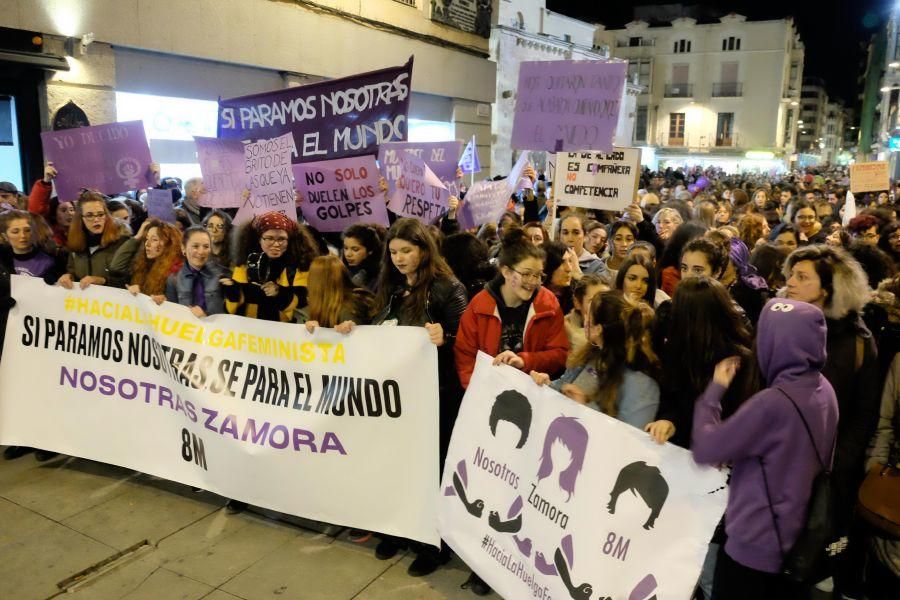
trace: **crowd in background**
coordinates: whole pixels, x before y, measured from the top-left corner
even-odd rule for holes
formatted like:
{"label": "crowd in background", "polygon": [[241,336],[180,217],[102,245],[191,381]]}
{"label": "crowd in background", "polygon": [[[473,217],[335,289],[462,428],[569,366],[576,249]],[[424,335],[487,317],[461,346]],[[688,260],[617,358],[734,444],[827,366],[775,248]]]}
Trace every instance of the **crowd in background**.
{"label": "crowd in background", "polygon": [[[847,173],[837,170],[735,176],[713,169],[643,171],[637,196],[623,212],[570,209],[555,203],[551,184],[529,167],[532,185],[513,195],[500,221],[462,232],[455,217],[466,196],[450,199],[450,211],[433,224],[397,217],[388,228],[359,222],[339,234],[320,233],[279,213],[260,215],[239,227],[232,223],[233,212],[203,208],[203,180],[163,178],[153,166],[157,186],[174,190],[176,222],[147,217],[139,192],[112,198],[91,190],[63,200],[53,195],[54,166],[49,163],[27,197],[8,183],[0,183],[0,272],[33,276],[70,289],[103,284],[186,306],[199,318],[219,313],[333,329],[351,336],[354,326],[391,324],[424,327],[439,353],[441,465],[478,350],[579,402],[648,433],[653,439],[690,449],[699,463],[732,466],[729,508],[712,541],[696,595],[705,598],[801,598],[806,592],[777,574],[802,528],[815,477],[830,468],[837,492],[834,524],[839,541],[820,588],[831,585],[843,598],[900,598],[900,542],[858,518],[857,493],[868,471],[900,461],[900,364],[894,356],[900,337],[900,232],[894,200],[900,188],[856,196],[854,206],[846,204]],[[410,575],[429,574],[449,559],[449,548],[416,545]],[[376,556],[387,559],[409,542],[380,534]],[[465,585],[480,596],[491,590],[474,572]],[[33,449],[9,446],[4,456],[15,459]],[[350,539],[365,542],[373,533],[353,530]],[[243,510],[244,504],[232,499],[229,511]],[[38,461],[56,455],[37,449]]]}

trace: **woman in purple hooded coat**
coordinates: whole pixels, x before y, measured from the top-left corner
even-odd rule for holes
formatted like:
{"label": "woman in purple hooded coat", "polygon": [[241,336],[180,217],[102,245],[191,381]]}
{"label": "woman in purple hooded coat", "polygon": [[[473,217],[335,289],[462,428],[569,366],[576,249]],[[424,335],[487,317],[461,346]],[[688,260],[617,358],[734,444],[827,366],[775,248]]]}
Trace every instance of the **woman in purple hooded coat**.
{"label": "woman in purple hooded coat", "polygon": [[718,557],[712,600],[804,598],[803,592],[779,577],[782,562],[800,534],[811,494],[813,480],[823,468],[831,470],[838,419],[837,400],[833,388],[821,373],[826,357],[826,319],[820,309],[808,303],[786,299],[774,299],[765,305],[758,324],[757,361],[767,386],[747,400],[731,417],[722,420],[721,398],[740,367],[740,359],[731,356],[717,364],[713,378],[695,405],[691,449],[696,462],[710,465],[728,463],[733,465],[725,523],[728,538]]}

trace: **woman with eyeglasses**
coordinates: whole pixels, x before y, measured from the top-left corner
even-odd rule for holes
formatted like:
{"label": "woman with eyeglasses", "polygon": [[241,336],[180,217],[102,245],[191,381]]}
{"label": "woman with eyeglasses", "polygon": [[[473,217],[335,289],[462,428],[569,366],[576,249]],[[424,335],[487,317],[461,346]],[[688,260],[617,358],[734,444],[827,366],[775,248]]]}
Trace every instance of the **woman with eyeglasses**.
{"label": "woman with eyeglasses", "polygon": [[542,285],[545,254],[543,250],[530,244],[523,231],[517,228],[509,231],[504,237],[499,258],[500,274],[472,299],[461,320],[455,350],[456,364],[462,385],[467,388],[474,366],[478,350],[493,355],[495,364],[508,364],[525,372],[536,371],[556,374],[564,368],[569,347],[569,343],[564,324],[564,315],[554,294]]}
{"label": "woman with eyeglasses", "polygon": [[214,209],[204,217],[201,224],[209,234],[211,254],[209,258],[221,266],[229,269],[233,266],[231,262],[231,236],[233,227],[231,217],[223,211],[218,209]]}
{"label": "woman with eyeglasses", "polygon": [[232,314],[272,321],[291,322],[295,308],[306,306],[308,271],[313,258],[318,254],[317,246],[309,233],[302,227],[281,213],[271,212],[256,217],[239,231],[234,259],[236,265],[230,277],[222,278],[227,311]]}
{"label": "woman with eyeglasses", "polygon": [[788,207],[789,221],[795,225],[801,234],[801,242],[811,244],[824,243],[828,232],[824,231],[820,222],[813,204],[804,200],[798,200]]}
{"label": "woman with eyeglasses", "polygon": [[118,224],[108,211],[105,197],[98,192],[86,190],[76,200],[76,214],[71,223],[68,238],[69,255],[66,272],[57,282],[66,289],[72,289],[76,281],[82,290],[93,284],[123,287],[126,278],[121,274],[110,273],[109,267],[118,249],[130,236],[130,232]]}

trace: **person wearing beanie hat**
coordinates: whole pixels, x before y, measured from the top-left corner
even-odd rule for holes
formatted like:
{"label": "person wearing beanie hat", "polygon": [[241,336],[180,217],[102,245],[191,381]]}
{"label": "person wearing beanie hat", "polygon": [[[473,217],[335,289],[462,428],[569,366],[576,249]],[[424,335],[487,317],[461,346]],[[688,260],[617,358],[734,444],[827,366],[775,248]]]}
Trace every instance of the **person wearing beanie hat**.
{"label": "person wearing beanie hat", "polygon": [[221,280],[224,290],[226,309],[229,313],[266,320],[288,322],[292,320],[294,310],[306,305],[307,292],[306,288],[308,271],[313,258],[319,254],[316,244],[310,233],[282,213],[271,212],[258,216],[237,231],[234,261],[235,267],[230,276]]}

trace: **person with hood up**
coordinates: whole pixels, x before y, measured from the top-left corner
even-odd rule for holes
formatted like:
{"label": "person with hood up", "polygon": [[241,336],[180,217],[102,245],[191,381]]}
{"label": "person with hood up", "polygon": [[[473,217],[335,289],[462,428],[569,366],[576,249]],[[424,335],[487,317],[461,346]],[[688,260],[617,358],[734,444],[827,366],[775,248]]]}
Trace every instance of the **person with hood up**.
{"label": "person with hood up", "polygon": [[695,406],[691,450],[697,463],[713,465],[727,463],[733,464],[725,523],[728,538],[718,557],[713,588],[713,600],[802,598],[803,591],[779,577],[782,562],[801,532],[811,494],[813,481],[823,468],[831,469],[838,419],[838,405],[834,389],[822,373],[826,359],[826,320],[819,307],[791,299],[773,299],[764,306],[758,325],[757,360],[766,387],[748,399],[732,416],[722,421],[721,400],[741,364],[739,357],[730,357],[718,362],[712,379]]}

